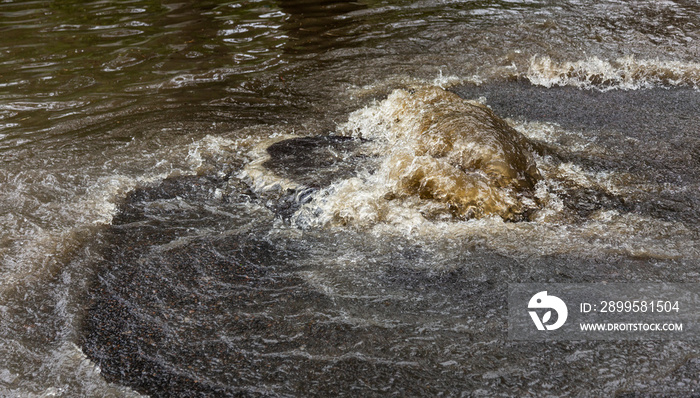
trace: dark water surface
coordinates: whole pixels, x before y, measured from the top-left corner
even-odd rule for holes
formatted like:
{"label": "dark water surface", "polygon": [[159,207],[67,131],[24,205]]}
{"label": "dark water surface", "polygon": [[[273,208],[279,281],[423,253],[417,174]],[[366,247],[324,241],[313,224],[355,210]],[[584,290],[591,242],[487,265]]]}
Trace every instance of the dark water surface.
{"label": "dark water surface", "polygon": [[[699,347],[694,341],[517,343],[507,341],[507,284],[515,282],[700,282],[700,122],[699,5],[693,1],[580,2],[576,1],[338,1],[134,2],[3,1],[0,7],[0,396],[374,396],[696,396],[700,382]],[[400,107],[389,93],[435,85],[486,105],[529,140],[542,178],[533,191],[539,209],[522,222],[505,222],[498,217],[472,219],[429,216],[436,206],[430,197],[394,197],[382,168],[401,155],[405,141],[394,141],[385,119]],[[419,111],[400,108],[410,120]]]}

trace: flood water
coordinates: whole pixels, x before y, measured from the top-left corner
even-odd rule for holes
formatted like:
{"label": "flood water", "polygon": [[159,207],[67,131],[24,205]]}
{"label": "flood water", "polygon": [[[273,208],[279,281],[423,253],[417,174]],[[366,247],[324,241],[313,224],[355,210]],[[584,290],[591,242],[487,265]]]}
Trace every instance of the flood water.
{"label": "flood water", "polygon": [[[507,289],[510,282],[700,282],[700,6],[694,1],[338,1],[43,1],[0,2],[0,395],[25,397],[252,396],[697,396],[700,386],[700,344],[692,341],[626,341],[514,342],[507,339]],[[483,170],[471,171],[455,147],[472,147],[439,129],[443,119],[466,123],[470,109],[477,109],[499,137],[479,157]],[[423,93],[445,98],[437,109]]]}

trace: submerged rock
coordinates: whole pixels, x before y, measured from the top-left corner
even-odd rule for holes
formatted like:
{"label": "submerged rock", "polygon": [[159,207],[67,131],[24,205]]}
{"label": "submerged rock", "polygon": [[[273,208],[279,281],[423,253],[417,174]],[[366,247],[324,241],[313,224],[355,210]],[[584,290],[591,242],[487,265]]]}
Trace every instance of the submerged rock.
{"label": "submerged rock", "polygon": [[337,136],[323,136],[319,137],[300,137],[283,140],[275,143],[265,149],[269,157],[262,166],[278,175],[292,180],[305,187],[312,188],[321,188],[337,180],[351,177],[355,174],[358,161],[358,146],[362,143],[349,137]]}

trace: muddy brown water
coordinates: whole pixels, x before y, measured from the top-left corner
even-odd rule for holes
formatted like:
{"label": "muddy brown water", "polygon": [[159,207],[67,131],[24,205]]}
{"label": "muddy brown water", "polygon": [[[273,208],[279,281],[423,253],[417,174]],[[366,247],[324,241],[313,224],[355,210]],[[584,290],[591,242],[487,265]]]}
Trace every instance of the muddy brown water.
{"label": "muddy brown water", "polygon": [[[697,282],[700,277],[698,90],[700,72],[697,23],[700,7],[691,1],[576,2],[572,1],[325,2],[321,1],[135,2],[2,2],[0,10],[0,395],[9,396],[406,396],[694,396],[698,388],[698,344],[692,341],[652,341],[524,343],[507,341],[507,285],[515,282]],[[382,123],[391,92],[435,85],[487,106],[530,141],[542,181],[534,189],[538,210],[527,220],[511,223],[492,217],[465,220],[447,216],[425,217],[435,206],[431,199],[393,196],[380,166],[398,147],[374,145],[392,134]]]}

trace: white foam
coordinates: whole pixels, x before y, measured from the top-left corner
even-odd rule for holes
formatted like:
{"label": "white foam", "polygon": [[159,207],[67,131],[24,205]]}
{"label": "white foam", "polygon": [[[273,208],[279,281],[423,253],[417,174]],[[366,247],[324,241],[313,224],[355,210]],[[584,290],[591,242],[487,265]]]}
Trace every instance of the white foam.
{"label": "white foam", "polygon": [[399,225],[384,223],[374,225],[368,230],[379,237],[396,235],[410,238],[418,244],[455,244],[459,243],[463,250],[476,246],[489,249],[505,257],[526,259],[532,256],[572,255],[585,258],[609,258],[619,256],[665,259],[689,258],[700,259],[700,246],[695,237],[696,233],[678,222],[668,222],[633,214],[621,214],[615,211],[601,211],[591,217],[588,221],[572,223],[560,219],[555,221],[537,220],[530,222],[511,223],[495,217],[456,222],[437,222],[423,219],[407,228]]}
{"label": "white foam", "polygon": [[658,87],[664,87],[685,86],[697,89],[700,85],[700,63],[658,60],[638,59],[633,56],[620,57],[614,60],[606,60],[595,57],[574,61],[556,62],[548,56],[532,56],[526,76],[532,84],[548,87],[559,86],[570,86],[587,89],[596,89],[604,91],[616,89],[631,90]]}

